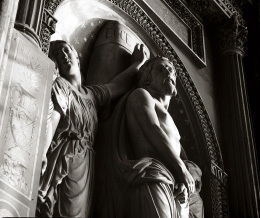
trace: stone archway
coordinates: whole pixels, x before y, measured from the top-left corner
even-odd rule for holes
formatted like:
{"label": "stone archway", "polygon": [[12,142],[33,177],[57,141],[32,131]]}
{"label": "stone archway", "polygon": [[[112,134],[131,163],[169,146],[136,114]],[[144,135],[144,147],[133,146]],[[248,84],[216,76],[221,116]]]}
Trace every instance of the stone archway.
{"label": "stone archway", "polygon": [[[202,100],[188,72],[180,59],[160,30],[139,6],[133,1],[109,0],[110,3],[133,19],[146,33],[157,46],[161,53],[172,61],[177,67],[179,75],[179,80],[181,85],[183,102],[192,118],[191,121],[198,129],[199,139],[199,143],[201,144],[201,148],[207,156],[208,161],[206,168],[210,172],[208,181],[211,195],[211,213],[212,217],[228,217],[228,206],[226,190],[226,178],[227,176],[223,169],[224,167],[220,148],[209,117]],[[50,0],[45,2],[45,8],[52,16],[56,9],[63,1],[54,1]],[[50,38],[50,32],[46,32],[46,28],[43,24],[41,32],[41,40],[45,42],[45,50],[48,51],[48,41]]]}

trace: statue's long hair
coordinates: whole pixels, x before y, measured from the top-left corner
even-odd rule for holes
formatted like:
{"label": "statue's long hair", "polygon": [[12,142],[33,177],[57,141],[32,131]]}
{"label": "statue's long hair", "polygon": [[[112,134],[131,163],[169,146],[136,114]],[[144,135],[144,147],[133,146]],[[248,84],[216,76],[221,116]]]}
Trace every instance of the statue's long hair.
{"label": "statue's long hair", "polygon": [[139,71],[140,71],[139,76],[138,87],[145,88],[151,83],[153,79],[151,74],[152,68],[153,68],[156,61],[159,60],[165,60],[170,62],[175,70],[176,70],[175,66],[174,65],[168,58],[161,56],[158,55],[158,56],[148,59],[141,67]]}

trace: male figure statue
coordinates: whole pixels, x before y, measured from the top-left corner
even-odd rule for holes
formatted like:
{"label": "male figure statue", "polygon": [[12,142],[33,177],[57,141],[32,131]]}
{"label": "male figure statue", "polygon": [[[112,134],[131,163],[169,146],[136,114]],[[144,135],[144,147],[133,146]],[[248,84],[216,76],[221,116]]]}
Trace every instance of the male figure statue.
{"label": "male figure statue", "polygon": [[103,165],[104,171],[101,184],[103,184],[103,190],[100,195],[100,202],[97,208],[99,217],[140,218],[189,218],[189,211],[188,198],[195,190],[195,183],[193,178],[180,157],[181,153],[180,135],[174,122],[167,110],[169,106],[171,98],[177,94],[176,85],[176,70],[172,63],[166,58],[160,56],[149,59],[140,69],[141,77],[137,88],[122,99],[115,110],[112,121],[109,125],[112,129],[109,135],[110,144],[105,152],[107,155],[107,162]]}
{"label": "male figure statue", "polygon": [[[181,151],[180,136],[177,128],[172,118],[167,110],[169,106],[171,98],[177,94],[176,83],[176,70],[172,63],[166,59],[161,57],[157,57],[146,62],[146,63],[140,70],[142,74],[139,83],[139,88],[137,89],[129,96],[126,107],[127,122],[130,135],[133,152],[136,158],[150,157],[159,161],[168,169],[175,179],[174,183],[177,183],[180,187],[179,194],[182,194],[182,198],[185,198],[185,187],[191,195],[194,191],[195,186],[193,177],[190,174],[180,156]],[[155,188],[150,188],[150,193],[156,199],[152,199],[158,204],[158,213],[162,213],[169,217],[172,212],[169,207],[162,206],[160,202],[168,202],[167,195],[160,193],[164,191],[164,185],[159,185]]]}

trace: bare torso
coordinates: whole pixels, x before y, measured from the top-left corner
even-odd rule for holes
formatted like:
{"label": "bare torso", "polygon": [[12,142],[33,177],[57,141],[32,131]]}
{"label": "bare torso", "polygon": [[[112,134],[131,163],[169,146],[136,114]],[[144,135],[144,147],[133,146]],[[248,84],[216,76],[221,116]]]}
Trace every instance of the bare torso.
{"label": "bare torso", "polygon": [[[157,137],[153,133],[152,129],[144,130],[144,128],[151,128],[150,123],[143,114],[139,113],[138,112],[143,105],[136,104],[132,103],[139,99],[137,95],[136,97],[134,92],[128,101],[127,108],[127,119],[129,134],[130,132],[131,143],[135,158],[151,157],[157,159],[163,163],[164,161],[159,151],[154,146],[155,141],[154,141],[153,137]],[[148,96],[148,99],[150,104],[150,108],[144,108],[145,113],[150,113],[151,115],[150,119],[154,119],[151,121],[157,124],[160,130],[164,136],[168,138],[173,149],[174,149],[179,157],[181,149],[180,140],[180,135],[178,130],[172,118],[168,112],[164,107],[158,100]],[[147,134],[147,132],[151,132],[151,135]]]}

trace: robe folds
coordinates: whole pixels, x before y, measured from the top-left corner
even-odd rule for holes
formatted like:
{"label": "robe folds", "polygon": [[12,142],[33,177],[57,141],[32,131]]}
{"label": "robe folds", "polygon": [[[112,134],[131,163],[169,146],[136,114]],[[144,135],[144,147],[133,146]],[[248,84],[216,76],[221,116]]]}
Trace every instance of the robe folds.
{"label": "robe folds", "polygon": [[92,210],[92,204],[94,180],[95,154],[93,146],[97,130],[98,118],[105,116],[110,106],[111,97],[107,88],[103,86],[96,86],[82,87],[82,92],[80,92],[65,79],[59,76],[55,81],[52,88],[52,100],[55,110],[59,112],[61,116],[58,126],[56,130],[49,149],[47,153],[47,165],[45,173],[41,177],[40,185],[39,189],[36,215],[39,217],[90,217]]}
{"label": "robe folds", "polygon": [[145,157],[137,160],[133,159],[130,139],[128,135],[125,110],[127,100],[130,92],[122,98],[117,105],[110,119],[103,125],[99,131],[99,141],[97,147],[98,151],[97,156],[97,165],[96,176],[97,174],[95,209],[94,218],[170,218],[189,217],[189,213],[188,204],[181,205],[177,199],[176,201],[173,194],[174,192],[175,180],[173,176],[165,166],[157,160],[149,157]]}

